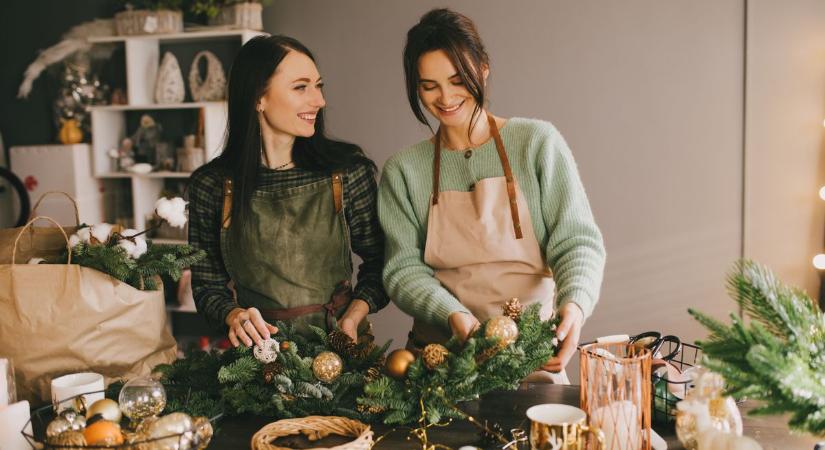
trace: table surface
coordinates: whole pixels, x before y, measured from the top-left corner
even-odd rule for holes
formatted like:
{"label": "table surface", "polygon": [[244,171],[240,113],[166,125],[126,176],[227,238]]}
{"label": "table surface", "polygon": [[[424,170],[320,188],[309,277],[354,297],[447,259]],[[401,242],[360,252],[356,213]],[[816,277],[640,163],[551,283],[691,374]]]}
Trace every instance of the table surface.
{"label": "table surface", "polygon": [[[516,391],[490,393],[479,400],[462,404],[461,409],[478,419],[484,419],[501,425],[504,430],[519,427],[529,432],[529,423],[524,412],[531,406],[544,403],[560,403],[579,406],[579,386],[525,383]],[[749,417],[744,414],[754,406],[747,402],[739,406],[743,414],[745,434],[759,441],[765,450],[813,450],[817,439],[810,436],[791,435],[786,424],[788,418],[775,416],[765,417]],[[224,419],[219,426],[220,430],[209,446],[210,450],[249,448],[251,439],[255,432],[271,421],[264,418],[245,416]],[[465,445],[475,445],[483,448],[477,428],[465,420],[456,420],[448,426],[441,428],[430,428],[429,435],[430,441],[457,449]],[[407,441],[407,430],[392,431],[391,427],[375,425],[375,437],[386,435],[374,448],[379,449],[421,449],[417,440]],[[302,438],[278,440],[278,444],[298,448],[308,448],[339,445],[352,439],[331,437],[312,444]],[[669,450],[683,449],[672,429],[662,429],[654,427],[667,442]],[[518,449],[528,449],[529,445],[522,445]]]}

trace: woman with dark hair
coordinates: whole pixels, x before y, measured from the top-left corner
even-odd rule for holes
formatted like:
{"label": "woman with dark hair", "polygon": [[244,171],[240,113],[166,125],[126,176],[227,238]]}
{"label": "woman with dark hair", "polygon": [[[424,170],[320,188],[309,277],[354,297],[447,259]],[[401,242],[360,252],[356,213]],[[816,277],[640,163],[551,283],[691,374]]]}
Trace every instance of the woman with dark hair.
{"label": "woman with dark hair", "polygon": [[415,117],[430,128],[424,109],[439,122],[433,137],[408,147],[391,158],[384,167],[379,192],[379,217],[388,242],[383,282],[392,300],[415,320],[407,347],[418,348],[456,336],[465,340],[482,321],[501,314],[504,302],[518,297],[523,305],[541,303],[541,315],[548,319],[556,308],[562,320],[557,332],[561,342],[559,354],[529,378],[536,381],[567,382],[564,367],[575,352],[583,321],[590,315],[598,299],[605,258],[603,239],[593,217],[570,150],[560,134],[549,122],[531,119],[495,117],[487,108],[487,81],[490,71],[489,58],[471,19],[445,8],[429,11],[409,30],[403,57],[408,99]]}
{"label": "woman with dark hair", "polygon": [[[310,324],[331,329],[336,324],[354,340],[367,314],[381,309],[388,301],[381,282],[384,238],[377,220],[375,166],[356,145],[329,139],[324,133],[322,81],[310,51],[295,39],[282,36],[254,37],[242,47],[231,67],[228,88],[228,117],[227,142],[221,155],[191,175],[189,244],[207,252],[207,258],[192,267],[192,288],[197,307],[210,323],[226,331],[233,346],[259,344],[277,330],[270,322],[277,320],[292,321],[300,333],[306,333]],[[352,251],[363,259],[354,290],[350,288]]]}

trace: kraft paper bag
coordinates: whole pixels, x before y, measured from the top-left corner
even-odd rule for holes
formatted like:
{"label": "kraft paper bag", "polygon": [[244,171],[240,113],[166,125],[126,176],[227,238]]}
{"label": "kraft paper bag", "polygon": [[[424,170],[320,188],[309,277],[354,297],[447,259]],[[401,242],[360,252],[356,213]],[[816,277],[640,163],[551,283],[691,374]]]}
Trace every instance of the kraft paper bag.
{"label": "kraft paper bag", "polygon": [[14,365],[19,399],[50,402],[50,379],[72,372],[96,372],[104,375],[107,384],[116,379],[148,375],[156,365],[171,362],[176,358],[176,343],[166,325],[166,315],[163,291],[142,291],[96,270],[69,263],[65,264],[0,264],[0,353],[12,359]]}
{"label": "kraft paper bag", "polygon": [[[42,258],[50,262],[56,262],[66,248],[66,242],[61,231],[54,227],[37,227],[31,226],[20,238],[17,249],[16,264],[25,264],[33,257]],[[24,227],[0,229],[0,264],[12,264],[13,243]],[[71,226],[64,226],[63,229],[66,234],[70,235],[76,232],[80,224],[76,201],[68,193],[57,191],[50,191],[42,194],[35,203],[30,215],[30,219],[37,216],[36,212],[40,204],[45,197],[51,195],[62,195],[74,205],[75,217],[75,224]]]}

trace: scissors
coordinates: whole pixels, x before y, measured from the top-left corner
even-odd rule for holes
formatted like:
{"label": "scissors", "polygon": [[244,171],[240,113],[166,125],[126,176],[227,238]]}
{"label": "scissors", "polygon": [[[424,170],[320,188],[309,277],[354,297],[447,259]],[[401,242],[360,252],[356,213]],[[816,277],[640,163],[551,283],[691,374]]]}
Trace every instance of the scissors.
{"label": "scissors", "polygon": [[681,341],[676,335],[663,335],[659,332],[655,331],[647,331],[630,337],[629,343],[649,349],[655,358],[657,354],[666,343],[672,344],[670,353],[657,358],[666,361],[670,361],[681,352],[682,346]]}

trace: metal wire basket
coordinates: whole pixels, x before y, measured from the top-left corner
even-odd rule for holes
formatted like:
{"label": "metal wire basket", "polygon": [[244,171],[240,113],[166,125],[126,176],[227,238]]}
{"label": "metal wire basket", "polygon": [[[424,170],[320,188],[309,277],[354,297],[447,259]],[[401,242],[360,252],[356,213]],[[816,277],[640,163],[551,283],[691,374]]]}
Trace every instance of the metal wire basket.
{"label": "metal wire basket", "polygon": [[[654,372],[652,376],[652,420],[654,424],[663,425],[674,424],[676,415],[676,404],[685,397],[688,391],[693,388],[693,380],[689,377],[682,377],[678,379],[668,379],[667,372],[660,374]],[[669,362],[683,374],[691,368],[697,366],[701,360],[702,354],[702,349],[695,345],[682,343],[680,348]],[[665,342],[660,350],[662,354],[668,354],[674,350],[678,344],[671,342]]]}

